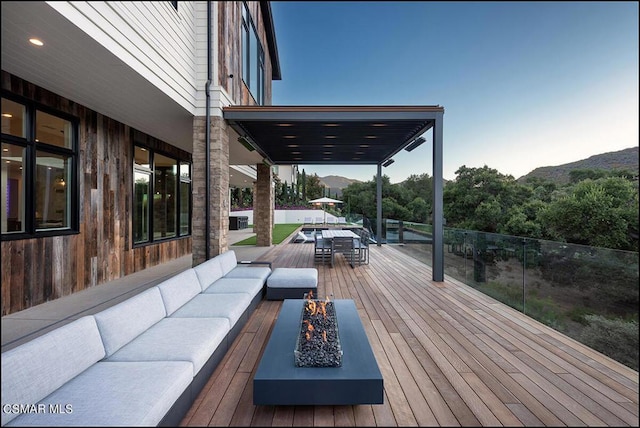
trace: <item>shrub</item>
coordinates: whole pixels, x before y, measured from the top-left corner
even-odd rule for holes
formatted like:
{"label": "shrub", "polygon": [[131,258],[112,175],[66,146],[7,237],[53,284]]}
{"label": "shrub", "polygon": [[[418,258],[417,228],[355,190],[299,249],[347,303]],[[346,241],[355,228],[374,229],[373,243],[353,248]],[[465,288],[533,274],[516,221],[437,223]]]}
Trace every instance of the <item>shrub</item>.
{"label": "shrub", "polygon": [[639,338],[638,322],[634,320],[629,322],[622,319],[610,319],[597,315],[586,315],[585,318],[589,324],[583,330],[580,338],[580,342],[620,362],[637,371],[638,367],[639,351],[638,352]]}

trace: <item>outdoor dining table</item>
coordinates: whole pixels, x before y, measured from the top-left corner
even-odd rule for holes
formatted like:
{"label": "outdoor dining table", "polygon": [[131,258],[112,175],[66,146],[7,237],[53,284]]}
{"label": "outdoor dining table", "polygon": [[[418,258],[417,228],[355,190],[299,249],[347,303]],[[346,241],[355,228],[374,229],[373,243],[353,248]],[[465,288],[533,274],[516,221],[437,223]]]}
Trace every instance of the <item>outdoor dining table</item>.
{"label": "outdoor dining table", "polygon": [[353,238],[360,239],[360,236],[355,233],[351,230],[345,229],[324,229],[320,232],[322,233],[322,238],[331,240],[334,237],[349,237]]}
{"label": "outdoor dining table", "polygon": [[[323,240],[330,242],[332,241],[334,237],[343,237],[355,239],[359,242],[360,236],[351,230],[345,229],[323,229],[321,232]],[[350,261],[351,266],[353,267],[353,258]],[[331,254],[332,261],[335,254]],[[330,246],[333,248],[333,245]]]}

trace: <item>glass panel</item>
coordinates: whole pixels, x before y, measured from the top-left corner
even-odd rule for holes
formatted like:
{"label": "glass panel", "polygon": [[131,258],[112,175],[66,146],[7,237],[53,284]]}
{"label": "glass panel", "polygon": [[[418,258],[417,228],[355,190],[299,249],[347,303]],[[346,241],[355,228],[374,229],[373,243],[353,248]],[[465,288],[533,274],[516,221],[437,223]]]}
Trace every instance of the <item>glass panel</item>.
{"label": "glass panel", "polygon": [[1,177],[1,222],[0,227],[2,233],[21,232],[25,232],[25,224],[24,220],[25,210],[25,173],[23,167],[25,163],[25,148],[23,147],[3,142],[1,156],[2,160]]}
{"label": "glass panel", "polygon": [[73,139],[71,122],[56,116],[40,111],[36,111],[36,142],[40,142],[67,148],[72,148],[72,139]]}
{"label": "glass panel", "polygon": [[134,162],[135,166],[140,167],[147,169],[150,169],[150,159],[149,152],[146,148],[135,146],[134,155]]}
{"label": "glass panel", "polygon": [[154,239],[159,239],[176,236],[177,232],[176,228],[177,206],[176,200],[177,182],[177,161],[162,155],[155,154],[154,158],[155,164],[154,203],[153,212],[154,220],[153,225]]}
{"label": "glass panel", "polygon": [[180,186],[180,236],[188,235],[190,232],[190,206],[191,186],[190,182],[185,182],[181,181]]}
{"label": "glass panel", "polygon": [[25,106],[10,100],[2,98],[1,105],[2,113],[2,133],[22,138],[26,138]]}
{"label": "glass panel", "polygon": [[248,24],[244,23],[242,30],[242,67],[243,79],[246,85],[249,85],[250,68],[249,63],[250,63],[249,56],[250,56],[249,51],[249,35]]}
{"label": "glass panel", "polygon": [[255,30],[252,26],[250,34],[251,38],[250,43],[250,67],[255,68],[250,72],[249,81],[249,87],[250,91],[254,98],[254,99],[258,100],[258,72],[259,68],[258,61],[258,55],[259,43],[257,35]]}
{"label": "glass panel", "polygon": [[36,229],[45,229],[68,228],[70,224],[70,204],[71,200],[69,191],[71,180],[71,157],[54,154],[41,151],[37,151],[36,156],[35,203],[35,210]]}
{"label": "glass panel", "polygon": [[191,175],[190,174],[190,164],[185,162],[181,162],[180,165],[180,176],[181,180],[190,180]]}
{"label": "glass panel", "polygon": [[137,243],[145,242],[149,241],[149,217],[150,174],[136,171],[134,174],[134,195],[133,218],[133,230],[134,242]]}

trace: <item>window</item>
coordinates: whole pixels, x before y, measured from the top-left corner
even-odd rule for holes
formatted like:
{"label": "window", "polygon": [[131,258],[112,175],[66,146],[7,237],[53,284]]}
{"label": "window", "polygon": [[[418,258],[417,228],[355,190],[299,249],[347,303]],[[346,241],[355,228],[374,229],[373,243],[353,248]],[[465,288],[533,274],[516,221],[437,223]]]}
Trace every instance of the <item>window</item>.
{"label": "window", "polygon": [[178,160],[144,147],[136,145],[134,151],[133,234],[135,244],[141,244],[190,234],[191,206],[191,167],[190,163]]}
{"label": "window", "polygon": [[21,239],[43,235],[47,236],[70,233],[78,231],[77,171],[77,119],[47,109],[34,103],[3,95],[2,100],[1,204],[0,227],[3,239]]}
{"label": "window", "polygon": [[242,74],[245,85],[249,88],[251,94],[259,105],[264,105],[264,52],[260,43],[257,32],[248,10],[246,3],[243,3],[242,10],[242,62],[243,69]]}
{"label": "window", "polygon": [[180,216],[179,220],[180,234],[182,236],[191,234],[190,233],[191,203],[191,164],[184,162],[180,162]]}

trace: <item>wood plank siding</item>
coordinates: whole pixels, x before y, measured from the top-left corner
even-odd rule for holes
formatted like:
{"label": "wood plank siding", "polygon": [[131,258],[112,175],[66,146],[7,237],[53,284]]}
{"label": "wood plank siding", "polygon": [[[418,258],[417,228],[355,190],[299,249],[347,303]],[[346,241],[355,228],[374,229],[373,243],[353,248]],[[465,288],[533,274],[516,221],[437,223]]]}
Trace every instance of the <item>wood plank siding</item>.
{"label": "wood plank siding", "polygon": [[[242,38],[240,32],[242,28],[242,12],[243,2],[216,2],[217,12],[217,37],[218,83],[238,105],[256,105],[256,101],[243,81],[242,72],[243,68],[242,59]],[[264,105],[270,105],[272,98],[272,60],[268,47],[263,16],[259,2],[249,0],[246,4],[256,29],[265,58]],[[233,74],[232,78],[228,77]]]}
{"label": "wood plank siding", "polygon": [[79,118],[78,184],[79,194],[79,233],[59,236],[2,241],[2,316],[13,313],[47,301],[59,298],[187,254],[191,254],[191,236],[146,246],[134,247],[132,240],[132,191],[133,187],[132,146],[134,140],[175,157],[190,159],[190,154],[139,132],[125,125],[2,71],[2,89]]}
{"label": "wood plank siding", "polygon": [[638,426],[638,373],[493,299],[464,284],[446,277],[443,283],[431,282],[431,268],[388,245],[371,247],[371,264],[351,268],[341,256],[335,268],[313,264],[313,245],[284,243],[274,247],[260,259],[273,261],[273,267],[317,267],[319,272],[318,296],[354,300],[384,379],[384,404],[349,406],[254,406],[252,402],[252,380],[282,303],[262,300],[182,422],[185,426]]}

